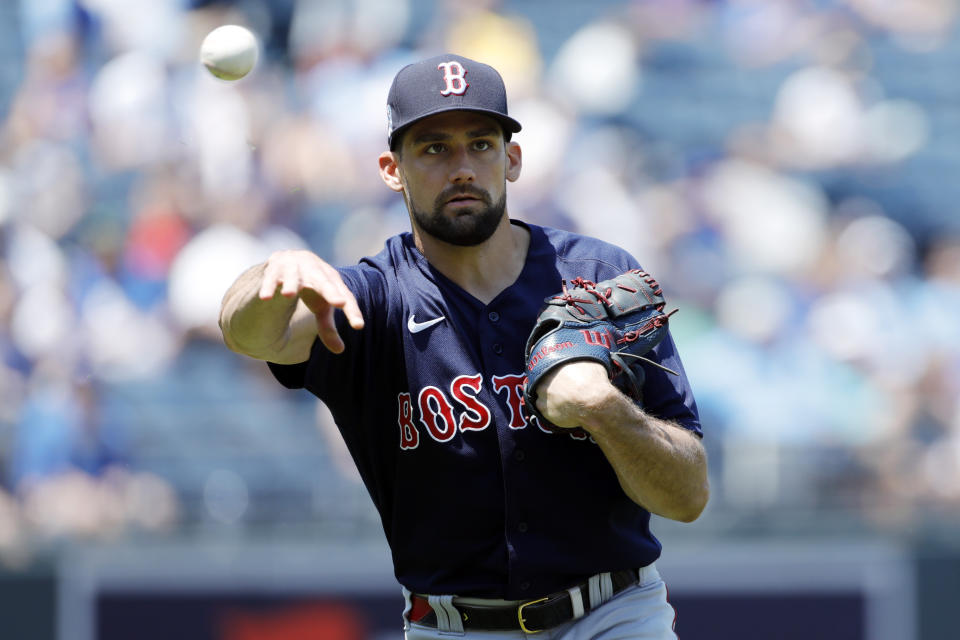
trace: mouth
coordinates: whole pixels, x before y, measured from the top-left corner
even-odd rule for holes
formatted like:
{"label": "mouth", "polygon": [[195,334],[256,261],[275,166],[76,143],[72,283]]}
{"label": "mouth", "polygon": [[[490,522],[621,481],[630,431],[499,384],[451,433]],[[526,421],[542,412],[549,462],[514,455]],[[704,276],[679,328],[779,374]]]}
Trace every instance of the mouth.
{"label": "mouth", "polygon": [[464,206],[480,204],[484,201],[479,197],[475,195],[465,193],[456,195],[448,199],[446,203],[447,205],[458,206]]}

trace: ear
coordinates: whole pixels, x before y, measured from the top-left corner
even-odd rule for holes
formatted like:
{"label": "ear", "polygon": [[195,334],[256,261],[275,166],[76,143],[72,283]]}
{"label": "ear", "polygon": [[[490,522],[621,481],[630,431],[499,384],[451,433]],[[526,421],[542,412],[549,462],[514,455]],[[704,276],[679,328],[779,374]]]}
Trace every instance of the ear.
{"label": "ear", "polygon": [[403,191],[403,187],[399,172],[398,160],[396,154],[389,151],[384,151],[379,157],[379,170],[381,178],[390,189],[399,192]]}
{"label": "ear", "polygon": [[522,152],[518,143],[512,141],[507,143],[506,148],[507,167],[506,172],[506,179],[512,182],[517,180],[520,175],[522,163]]}

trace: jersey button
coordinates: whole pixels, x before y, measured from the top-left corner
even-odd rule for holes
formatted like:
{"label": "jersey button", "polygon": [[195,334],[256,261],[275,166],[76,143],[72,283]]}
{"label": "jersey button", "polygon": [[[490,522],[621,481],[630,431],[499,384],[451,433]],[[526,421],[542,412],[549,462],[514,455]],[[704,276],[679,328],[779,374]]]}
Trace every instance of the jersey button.
{"label": "jersey button", "polygon": [[520,522],[517,527],[519,532],[522,533],[526,533],[528,530],[528,526],[526,522]]}
{"label": "jersey button", "polygon": [[524,591],[528,590],[531,586],[530,583],[525,581],[526,582],[522,582],[519,586],[520,589]]}
{"label": "jersey button", "polygon": [[499,313],[495,311],[491,311],[488,315],[488,319],[489,318],[491,322],[497,323],[499,321],[500,317]]}
{"label": "jersey button", "polygon": [[498,355],[502,354],[503,350],[502,344],[498,343],[494,343],[492,346],[493,351]]}
{"label": "jersey button", "polygon": [[521,462],[525,459],[525,452],[522,450],[516,450],[514,453],[514,457],[516,461]]}

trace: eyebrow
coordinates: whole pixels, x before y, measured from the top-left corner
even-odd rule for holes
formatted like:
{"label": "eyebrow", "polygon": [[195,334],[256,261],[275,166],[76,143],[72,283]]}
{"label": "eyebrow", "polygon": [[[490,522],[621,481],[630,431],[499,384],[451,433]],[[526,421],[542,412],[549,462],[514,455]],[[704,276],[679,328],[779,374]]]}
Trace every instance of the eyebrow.
{"label": "eyebrow", "polygon": [[498,134],[498,129],[494,127],[488,127],[468,132],[468,137],[475,138],[492,136]]}
{"label": "eyebrow", "polygon": [[[426,131],[416,136],[414,140],[414,144],[421,144],[431,142],[439,142],[451,139],[452,135],[446,133]],[[476,138],[494,136],[498,130],[494,127],[484,127],[484,128],[468,131],[467,138]]]}

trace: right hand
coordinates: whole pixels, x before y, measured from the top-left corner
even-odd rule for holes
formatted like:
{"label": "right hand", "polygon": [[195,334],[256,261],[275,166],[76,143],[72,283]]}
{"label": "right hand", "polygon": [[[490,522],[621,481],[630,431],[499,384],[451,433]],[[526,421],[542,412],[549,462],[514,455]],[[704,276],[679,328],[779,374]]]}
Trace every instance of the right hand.
{"label": "right hand", "polygon": [[342,309],[352,329],[363,329],[364,319],[354,296],[344,283],[339,273],[329,264],[310,251],[300,250],[286,250],[273,253],[266,262],[259,294],[261,300],[272,300],[278,292],[286,298],[298,297],[316,318],[317,333],[322,343],[333,353],[343,353],[345,345],[337,330],[334,318],[334,309]]}

